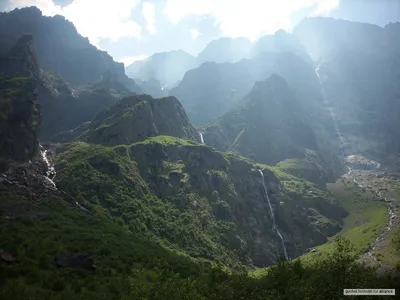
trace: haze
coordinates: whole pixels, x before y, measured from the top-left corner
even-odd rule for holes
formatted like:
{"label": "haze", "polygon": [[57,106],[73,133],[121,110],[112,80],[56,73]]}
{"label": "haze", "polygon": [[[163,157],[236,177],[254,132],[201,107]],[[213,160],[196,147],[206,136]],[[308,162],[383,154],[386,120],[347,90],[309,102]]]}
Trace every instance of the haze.
{"label": "haze", "polygon": [[109,52],[117,61],[124,62],[126,66],[137,60],[143,59],[155,53],[181,49],[193,55],[197,55],[211,40],[224,36],[229,37],[246,37],[253,41],[265,34],[270,34],[280,29],[290,31],[303,18],[307,16],[329,16],[380,25],[400,20],[400,3],[394,0],[376,1],[346,0],[253,0],[241,1],[219,0],[156,0],[152,1],[132,0],[117,0],[109,1],[87,0],[0,0],[0,10],[5,11],[28,6],[36,6],[41,9],[44,15],[52,16],[58,14],[62,15],[73,23],[81,35],[89,38],[90,42],[99,48]]}

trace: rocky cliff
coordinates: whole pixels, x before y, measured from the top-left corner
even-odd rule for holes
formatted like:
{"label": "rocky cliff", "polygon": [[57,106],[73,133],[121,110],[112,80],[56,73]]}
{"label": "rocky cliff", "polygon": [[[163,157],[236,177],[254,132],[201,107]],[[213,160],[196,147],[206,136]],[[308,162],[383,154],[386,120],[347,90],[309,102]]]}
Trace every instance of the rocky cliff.
{"label": "rocky cliff", "polygon": [[[130,144],[144,140],[149,137],[161,135],[167,135],[195,141],[200,141],[200,136],[190,123],[186,114],[180,102],[175,97],[167,97],[158,99],[154,99],[148,95],[137,95],[128,97],[122,99],[115,104],[100,112],[89,124],[85,125],[85,130],[83,135],[80,127],[70,133],[70,136],[91,143],[98,143],[106,145]],[[62,136],[66,136],[64,133],[55,137],[55,140]]]}
{"label": "rocky cliff", "polygon": [[4,56],[0,57],[0,157],[4,164],[10,160],[20,162],[24,162],[30,160],[37,153],[38,147],[38,135],[41,122],[40,107],[36,90],[38,81],[39,69],[33,48],[31,36],[22,36],[8,53]]}

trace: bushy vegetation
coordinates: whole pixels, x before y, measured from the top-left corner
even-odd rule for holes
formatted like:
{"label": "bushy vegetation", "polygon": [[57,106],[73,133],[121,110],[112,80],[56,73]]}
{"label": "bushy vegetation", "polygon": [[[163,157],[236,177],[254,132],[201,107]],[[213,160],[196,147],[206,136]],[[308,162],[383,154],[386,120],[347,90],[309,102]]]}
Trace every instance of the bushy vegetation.
{"label": "bushy vegetation", "polygon": [[[385,279],[378,279],[372,270],[357,263],[348,239],[337,239],[332,253],[319,259],[312,265],[304,265],[299,261],[288,262],[281,260],[260,278],[251,278],[245,273],[233,273],[224,271],[221,267],[208,265],[163,248],[148,238],[144,238],[131,231],[116,219],[107,217],[100,213],[87,214],[58,198],[43,199],[30,215],[20,216],[10,222],[2,218],[0,225],[0,248],[16,257],[17,261],[11,264],[0,264],[0,299],[81,299],[147,299],[151,300],[178,299],[297,299],[343,299],[343,288],[396,288],[395,282]],[[68,252],[88,253],[94,257],[97,269],[94,273],[82,269],[58,268],[53,263],[54,255]],[[23,205],[24,199],[15,199]]]}

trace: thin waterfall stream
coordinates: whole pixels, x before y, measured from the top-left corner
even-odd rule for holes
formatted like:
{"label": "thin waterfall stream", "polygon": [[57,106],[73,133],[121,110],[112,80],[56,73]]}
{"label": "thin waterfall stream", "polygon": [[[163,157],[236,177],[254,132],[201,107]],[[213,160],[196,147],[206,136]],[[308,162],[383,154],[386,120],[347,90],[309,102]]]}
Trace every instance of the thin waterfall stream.
{"label": "thin waterfall stream", "polygon": [[202,132],[199,132],[200,138],[202,144],[205,144],[203,134]]}
{"label": "thin waterfall stream", "polygon": [[286,246],[285,248],[284,240],[276,224],[273,209],[268,195],[268,191],[265,182],[264,175],[262,171],[263,170],[258,170],[261,176],[265,194],[268,204],[270,212],[270,215],[273,223],[273,227],[272,230],[277,232],[277,234],[279,237],[281,241],[286,261],[287,260],[289,260],[287,253]]}
{"label": "thin waterfall stream", "polygon": [[[349,164],[347,160],[350,156],[346,158],[344,151],[344,147],[345,143],[343,137],[337,124],[337,119],[335,114],[332,108],[329,104],[328,98],[319,72],[320,70],[320,66],[318,66],[315,71],[318,78],[324,103],[329,111],[334,127],[337,136],[338,136],[340,143],[340,148],[343,161],[346,167],[348,172],[343,177],[350,179],[358,186],[362,188],[365,187],[356,179],[355,175],[352,179],[352,172],[354,171]],[[393,206],[393,201],[388,201],[384,201],[389,202],[388,213],[389,220],[388,221],[388,225],[386,228],[386,232],[391,231],[393,224],[393,220],[395,217]],[[378,261],[374,255],[371,250],[363,254],[369,257],[376,262]],[[381,237],[379,235],[372,244],[372,250],[376,249],[375,248],[375,244],[380,241]],[[380,168],[380,164],[378,162],[374,169],[377,170]],[[379,199],[383,199],[381,193],[378,194]]]}
{"label": "thin waterfall stream", "polygon": [[57,189],[55,184],[53,180],[56,174],[55,170],[52,164],[49,160],[47,156],[48,156],[48,150],[44,150],[42,146],[40,146],[41,148],[40,152],[43,160],[45,163],[47,167],[47,169],[45,178],[54,189]]}
{"label": "thin waterfall stream", "polygon": [[344,148],[345,142],[338,126],[336,116],[332,108],[329,104],[328,98],[325,89],[323,85],[323,82],[319,73],[320,66],[318,66],[315,71],[319,81],[321,91],[323,98],[324,104],[327,108],[331,117],[334,126],[335,132],[339,139],[340,143],[340,149],[343,161],[345,161],[345,157]]}

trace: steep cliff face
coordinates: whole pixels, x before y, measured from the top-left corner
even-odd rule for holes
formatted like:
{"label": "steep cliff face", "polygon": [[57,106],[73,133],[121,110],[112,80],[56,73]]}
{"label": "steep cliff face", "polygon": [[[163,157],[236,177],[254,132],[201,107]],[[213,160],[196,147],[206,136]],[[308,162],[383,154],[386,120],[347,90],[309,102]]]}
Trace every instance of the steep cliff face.
{"label": "steep cliff face", "polygon": [[226,114],[218,120],[205,128],[204,133],[204,138],[207,144],[223,151],[232,151],[266,164],[273,164],[288,158],[304,157],[307,149],[317,150],[316,138],[303,107],[284,79],[277,75],[273,75],[264,82],[257,82],[250,93],[242,100],[244,103]]}
{"label": "steep cliff face", "polygon": [[38,79],[39,70],[32,44],[32,36],[24,36],[19,39],[14,47],[4,56],[0,58],[0,156],[4,163],[9,160],[21,162],[27,161],[33,157],[37,152],[38,146],[38,133],[41,122],[40,107],[36,91]]}
{"label": "steep cliff face", "polygon": [[71,193],[85,199],[84,205],[92,210],[100,205],[114,216],[122,218],[133,232],[143,232],[162,239],[164,243],[175,249],[181,249],[193,257],[217,260],[233,267],[244,266],[268,266],[275,262],[278,257],[283,255],[282,243],[276,233],[272,229],[273,223],[258,168],[263,170],[270,200],[274,211],[276,223],[282,233],[286,247],[290,257],[298,256],[308,248],[326,241],[327,237],[340,230],[340,221],[346,214],[340,207],[330,202],[328,195],[310,183],[278,170],[279,177],[267,167],[231,154],[225,154],[206,146],[168,136],[159,136],[144,140],[131,146],[119,146],[110,148],[82,143],[73,144],[59,156],[57,166],[57,185]]}
{"label": "steep cliff face", "polygon": [[0,39],[1,51],[5,51],[10,48],[21,35],[28,34],[33,36],[33,44],[39,65],[43,69],[58,73],[65,80],[75,86],[82,86],[105,79],[110,74],[122,83],[133,92],[139,91],[133,80],[130,79],[125,75],[123,63],[116,63],[108,53],[99,50],[94,46],[89,43],[88,39],[79,35],[73,24],[61,16],[49,17],[45,17],[38,8],[34,7],[18,9],[0,15]]}
{"label": "steep cliff face", "polygon": [[326,92],[328,103],[336,117],[338,127],[344,140],[344,150],[346,155],[360,154],[379,161],[387,166],[398,165],[399,159],[396,154],[399,150],[399,126],[400,90],[399,85],[400,79],[398,71],[400,66],[400,45],[397,38],[400,34],[400,23],[390,24],[383,28],[374,25],[322,18],[306,19],[295,28],[294,33],[315,57],[321,58],[320,72],[323,86]]}
{"label": "steep cliff face", "polygon": [[[81,134],[81,127],[77,128],[76,131],[71,133],[70,136],[91,143],[97,143],[105,145],[131,144],[145,139],[149,137],[160,135],[167,135],[196,141],[200,141],[199,135],[190,123],[186,114],[180,102],[175,97],[170,97],[155,99],[148,95],[136,95],[121,99],[117,103],[102,111],[87,125],[85,133]],[[63,134],[60,136],[67,136]]]}

